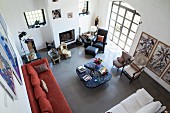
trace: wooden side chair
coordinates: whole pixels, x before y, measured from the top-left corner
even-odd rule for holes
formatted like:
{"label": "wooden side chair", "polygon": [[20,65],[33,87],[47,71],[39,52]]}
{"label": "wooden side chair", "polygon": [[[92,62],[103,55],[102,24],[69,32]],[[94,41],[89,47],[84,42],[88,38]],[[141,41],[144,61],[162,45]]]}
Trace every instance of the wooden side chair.
{"label": "wooden side chair", "polygon": [[56,61],[60,62],[60,56],[56,48],[53,48],[49,50],[47,54],[48,54],[48,55],[51,59],[51,60],[53,63],[54,65],[56,62]]}

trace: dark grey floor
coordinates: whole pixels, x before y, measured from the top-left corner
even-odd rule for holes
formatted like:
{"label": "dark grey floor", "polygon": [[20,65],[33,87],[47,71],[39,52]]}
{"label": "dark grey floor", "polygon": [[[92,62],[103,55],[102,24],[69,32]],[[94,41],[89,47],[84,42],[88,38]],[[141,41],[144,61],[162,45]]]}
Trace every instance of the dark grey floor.
{"label": "dark grey floor", "polygon": [[77,75],[75,70],[77,66],[84,64],[88,62],[93,61],[93,57],[85,56],[84,53],[84,48],[82,47],[77,47],[73,49],[71,49],[72,55],[73,56],[69,59],[65,60],[61,60],[61,62],[55,65],[52,64],[48,56],[47,55],[45,50],[42,50],[41,53],[42,57],[47,57],[50,63],[51,68],[58,83],[65,96],[65,97],[73,112],[74,113],[102,113],[106,111],[117,104],[140,88],[145,88],[155,99],[156,100],[160,100],[163,105],[167,106],[167,110],[169,110],[170,112],[170,93],[161,86],[148,75],[146,73],[142,73],[142,76],[131,84],[129,84],[129,80],[124,76],[120,77],[120,73],[121,69],[117,74],[117,72],[116,68],[112,66],[112,60],[116,58],[121,54],[121,50],[117,47],[108,45],[105,50],[104,54],[100,53],[96,56],[101,58],[105,61],[101,63],[109,70],[109,71],[113,76],[113,78],[108,82],[96,88],[90,89],[84,86],[84,84],[82,83]]}

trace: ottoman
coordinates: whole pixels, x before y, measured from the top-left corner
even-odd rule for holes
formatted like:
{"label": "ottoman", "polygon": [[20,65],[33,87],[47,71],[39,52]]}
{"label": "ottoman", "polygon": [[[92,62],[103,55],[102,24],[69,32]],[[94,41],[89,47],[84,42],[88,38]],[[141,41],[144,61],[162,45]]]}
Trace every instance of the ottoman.
{"label": "ottoman", "polygon": [[99,49],[95,47],[89,46],[85,49],[85,55],[90,55],[95,57],[98,52]]}

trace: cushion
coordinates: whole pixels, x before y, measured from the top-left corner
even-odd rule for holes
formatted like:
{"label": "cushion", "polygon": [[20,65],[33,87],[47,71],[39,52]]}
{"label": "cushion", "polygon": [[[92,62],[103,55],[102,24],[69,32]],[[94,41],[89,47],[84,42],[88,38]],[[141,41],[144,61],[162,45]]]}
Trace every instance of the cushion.
{"label": "cushion", "polygon": [[43,90],[47,93],[48,92],[48,88],[45,82],[43,81],[45,80],[41,80],[41,85]]}
{"label": "cushion", "polygon": [[38,76],[37,72],[36,71],[31,65],[27,64],[27,70],[29,75],[37,75]]}
{"label": "cushion", "polygon": [[31,75],[31,82],[32,86],[38,85],[39,87],[40,85],[40,78],[39,80],[38,75]]}
{"label": "cushion", "polygon": [[98,35],[97,40],[97,41],[102,42],[104,41],[104,36]]}
{"label": "cushion", "polygon": [[47,63],[44,63],[37,66],[34,66],[35,69],[37,73],[41,73],[45,71],[49,70],[46,64]]}
{"label": "cushion", "polygon": [[36,85],[35,87],[34,85],[34,94],[36,99],[39,99],[37,98],[42,97],[47,98],[46,94],[40,86]]}
{"label": "cushion", "polygon": [[42,97],[41,97],[38,99],[40,108],[42,112],[48,112],[46,113],[50,112],[48,113],[53,113],[53,111],[52,107],[50,103],[46,98]]}
{"label": "cushion", "polygon": [[155,113],[160,109],[162,104],[158,101],[154,102],[152,102],[148,104],[143,107],[138,111],[136,112],[139,113]]}
{"label": "cushion", "polygon": [[155,99],[143,88],[138,90],[137,91],[135,95],[136,100],[137,99],[141,106],[144,106],[149,103],[153,101]]}
{"label": "cushion", "polygon": [[136,99],[135,96],[135,94],[133,94],[127,98],[120,103],[126,110],[128,113],[135,113],[142,107]]}
{"label": "cushion", "polygon": [[120,63],[124,63],[125,59],[121,56],[122,57],[118,57],[117,59]]}

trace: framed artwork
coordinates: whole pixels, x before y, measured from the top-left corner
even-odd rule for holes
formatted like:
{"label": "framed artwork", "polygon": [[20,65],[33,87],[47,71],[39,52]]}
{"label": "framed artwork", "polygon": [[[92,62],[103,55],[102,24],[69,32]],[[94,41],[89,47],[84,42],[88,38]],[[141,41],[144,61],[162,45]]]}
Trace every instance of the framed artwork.
{"label": "framed artwork", "polygon": [[73,13],[71,12],[67,14],[68,19],[69,18],[73,18]]}
{"label": "framed artwork", "polygon": [[18,61],[17,57],[13,48],[8,38],[8,37],[5,32],[3,25],[0,23],[0,45],[4,51],[6,56],[9,60],[12,66],[13,71],[17,79],[22,86],[21,74],[20,73]]}
{"label": "framed artwork", "polygon": [[17,98],[15,88],[14,80],[13,75],[13,71],[10,64],[8,59],[7,59],[3,50],[1,46],[0,48],[0,81],[1,83],[11,96],[14,100],[15,99]]}
{"label": "framed artwork", "polygon": [[0,13],[0,24],[1,24],[6,35],[8,35],[7,32],[7,26],[1,12]]}
{"label": "framed artwork", "polygon": [[55,9],[57,10],[53,10],[52,13],[53,19],[61,18],[61,9]]}
{"label": "framed artwork", "polygon": [[170,85],[170,65],[169,67],[166,71],[164,75],[163,74],[162,79]]}
{"label": "framed artwork", "polygon": [[58,0],[52,0],[52,2],[58,2]]}
{"label": "framed artwork", "polygon": [[146,57],[150,58],[151,54],[153,50],[156,45],[157,41],[158,40],[144,32],[142,32],[142,33],[137,46],[134,54],[134,57],[136,53],[139,52],[143,53]]}
{"label": "framed artwork", "polygon": [[165,70],[168,65],[169,65],[170,61],[170,46],[167,45],[162,42],[159,41],[159,42],[150,59],[147,65],[148,68],[156,74],[156,75],[161,76],[161,75]]}

